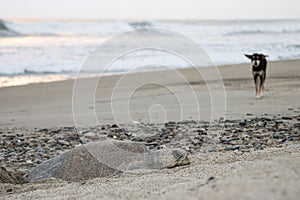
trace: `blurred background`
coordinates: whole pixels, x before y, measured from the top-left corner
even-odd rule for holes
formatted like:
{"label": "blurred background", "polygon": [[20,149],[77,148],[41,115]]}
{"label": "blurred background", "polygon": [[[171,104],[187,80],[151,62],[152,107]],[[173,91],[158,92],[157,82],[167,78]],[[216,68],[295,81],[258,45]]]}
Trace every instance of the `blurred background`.
{"label": "blurred background", "polygon": [[[35,82],[43,82],[73,78],[91,52],[105,41],[124,32],[144,28],[158,27],[173,30],[190,38],[200,45],[216,65],[223,65],[245,63],[249,61],[242,54],[260,52],[270,55],[270,60],[277,60],[296,59],[300,58],[300,14],[298,10],[300,3],[296,0],[261,1],[257,0],[235,0],[219,1],[215,0],[205,1],[190,0],[184,1],[175,0],[171,1],[161,0],[146,1],[142,0],[127,0],[123,1],[111,0],[42,0],[0,0],[0,87],[24,84]],[[136,61],[147,63],[157,62],[172,68],[180,68],[189,67],[186,63],[171,59],[161,52],[154,51],[145,53],[137,53],[129,58],[125,58],[106,73],[111,74],[125,72],[135,67]],[[152,64],[142,70],[158,70]]]}

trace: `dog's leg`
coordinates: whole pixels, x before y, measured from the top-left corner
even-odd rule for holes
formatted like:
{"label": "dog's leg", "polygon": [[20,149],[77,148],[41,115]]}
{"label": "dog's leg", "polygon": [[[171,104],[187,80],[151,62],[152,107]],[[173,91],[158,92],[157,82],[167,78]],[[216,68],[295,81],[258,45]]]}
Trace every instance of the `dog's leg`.
{"label": "dog's leg", "polygon": [[260,98],[260,79],[259,75],[255,74],[257,75],[254,75],[254,80],[256,92],[256,98]]}
{"label": "dog's leg", "polygon": [[256,98],[260,98],[261,96],[261,91],[260,84],[258,84],[257,91],[257,93]]}
{"label": "dog's leg", "polygon": [[264,84],[264,75],[260,75],[262,76],[259,76],[260,80],[260,84],[259,89],[260,87],[259,96],[262,97],[263,96]]}
{"label": "dog's leg", "polygon": [[261,83],[262,81],[262,87],[261,96],[263,96],[264,90],[264,86],[266,78],[266,74],[264,73],[262,77]]}

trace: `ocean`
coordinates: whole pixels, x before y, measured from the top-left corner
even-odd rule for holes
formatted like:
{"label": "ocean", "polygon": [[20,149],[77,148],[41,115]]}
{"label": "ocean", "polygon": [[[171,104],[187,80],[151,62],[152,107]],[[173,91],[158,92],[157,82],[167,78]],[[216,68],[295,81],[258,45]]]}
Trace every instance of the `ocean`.
{"label": "ocean", "polygon": [[[221,65],[247,63],[249,62],[242,54],[247,53],[260,52],[269,55],[269,60],[273,61],[300,58],[300,20],[280,20],[214,21],[154,21],[126,21],[118,20],[112,21],[90,20],[0,20],[0,87],[20,85],[37,82],[44,82],[74,78],[91,53],[100,45],[104,42],[116,37],[120,34],[126,32],[144,28],[161,28],[177,32],[191,39],[196,43],[201,46],[215,65]],[[156,51],[148,51],[146,52],[134,53],[116,63],[106,71],[107,74],[126,73],[137,66],[137,64],[144,63],[140,70],[160,70],[159,66],[152,63],[160,63],[169,68],[182,68],[191,66],[184,62]],[[113,47],[107,52],[112,51],[117,47]],[[98,72],[87,72],[87,74],[96,73]]]}

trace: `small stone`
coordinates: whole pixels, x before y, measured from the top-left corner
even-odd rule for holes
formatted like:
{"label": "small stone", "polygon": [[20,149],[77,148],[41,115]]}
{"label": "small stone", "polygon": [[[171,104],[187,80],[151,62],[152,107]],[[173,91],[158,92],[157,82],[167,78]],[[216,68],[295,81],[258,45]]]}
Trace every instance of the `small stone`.
{"label": "small stone", "polygon": [[164,124],[166,128],[167,127],[172,127],[176,125],[176,122],[172,121],[171,121],[169,122],[168,122]]}
{"label": "small stone", "polygon": [[257,138],[260,139],[261,137],[261,135],[259,134],[253,134],[252,136],[253,138]]}
{"label": "small stone", "polygon": [[33,163],[32,160],[27,160],[26,163],[31,164]]}
{"label": "small stone", "polygon": [[231,150],[232,151],[237,150],[241,147],[239,145],[236,145],[228,147],[227,146],[226,150]]}
{"label": "small stone", "polygon": [[122,135],[119,136],[120,141],[121,140],[123,140],[127,139],[127,136],[122,134]]}
{"label": "small stone", "polygon": [[269,146],[273,145],[274,144],[274,140],[268,140],[266,144]]}
{"label": "small stone", "polygon": [[221,139],[220,142],[224,144],[228,144],[232,141],[229,139]]}
{"label": "small stone", "polygon": [[292,117],[286,116],[285,116],[280,117],[284,120],[292,120]]}
{"label": "small stone", "polygon": [[7,193],[9,193],[13,191],[10,187],[9,189],[6,190]]}
{"label": "small stone", "polygon": [[89,133],[85,133],[84,136],[85,137],[91,138],[96,137],[96,133],[92,132],[87,132]]}
{"label": "small stone", "polygon": [[215,149],[212,147],[208,147],[207,150],[209,152],[215,152]]}
{"label": "small stone", "polygon": [[248,124],[245,122],[240,122],[239,125],[242,126],[246,126]]}
{"label": "small stone", "polygon": [[70,143],[64,140],[58,140],[58,143],[62,145],[69,146],[70,144]]}
{"label": "small stone", "polygon": [[143,138],[137,137],[136,137],[132,139],[132,141],[139,142],[143,142],[144,141]]}
{"label": "small stone", "polygon": [[50,144],[55,144],[57,141],[54,139],[50,139],[50,141],[49,139],[47,143]]}
{"label": "small stone", "polygon": [[129,137],[133,135],[133,133],[131,132],[125,132],[124,134]]}
{"label": "small stone", "polygon": [[279,133],[275,133],[273,136],[274,139],[280,139],[285,137],[283,135]]}
{"label": "small stone", "polygon": [[214,176],[211,176],[208,178],[208,182],[212,181],[216,179]]}
{"label": "small stone", "polygon": [[51,147],[50,150],[52,152],[56,151],[57,150],[56,147]]}

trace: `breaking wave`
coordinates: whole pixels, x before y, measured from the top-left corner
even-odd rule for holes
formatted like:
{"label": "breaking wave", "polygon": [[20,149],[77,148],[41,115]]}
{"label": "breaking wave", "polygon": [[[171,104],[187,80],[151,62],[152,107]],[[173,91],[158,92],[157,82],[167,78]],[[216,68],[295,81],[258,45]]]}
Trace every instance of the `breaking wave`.
{"label": "breaking wave", "polygon": [[0,20],[0,36],[38,35],[101,35],[105,36],[114,34],[118,34],[127,31],[137,29],[155,27],[167,28],[191,36],[232,36],[256,34],[299,33],[300,31],[300,24],[298,20],[282,21],[255,21],[251,22],[245,21],[227,22],[221,21],[210,24],[206,22],[197,21],[188,23],[177,21],[168,22],[150,21],[139,21],[127,22],[122,20],[110,21],[19,21],[17,22]]}
{"label": "breaking wave", "polygon": [[6,25],[6,22],[5,21],[0,19],[0,37],[6,37],[13,36],[17,36],[21,35],[19,34],[18,33],[14,31],[9,29]]}
{"label": "breaking wave", "polygon": [[[235,64],[249,62],[242,54],[247,53],[261,52],[270,55],[269,60],[300,59],[300,20],[240,21],[151,21],[125,21],[121,20],[109,21],[84,20],[80,21],[53,20],[43,21],[35,20],[31,21],[25,20],[13,21],[0,19],[0,60],[1,65],[0,70],[0,76],[29,75],[49,75],[70,74],[75,73],[92,50],[103,41],[110,37],[126,31],[145,28],[143,31],[147,32],[147,28],[158,27],[175,31],[189,37],[199,44],[209,55],[216,65]],[[167,59],[165,55],[157,55],[155,51],[147,54],[139,54],[134,57],[133,61],[126,60],[118,66],[108,73],[118,73],[126,71],[141,62],[148,63],[152,63],[156,61],[165,65],[179,68],[188,67],[184,64],[174,59]],[[157,70],[156,68],[148,66],[146,70]],[[32,36],[23,41],[23,36]],[[107,52],[108,54],[117,47],[111,46],[112,50]],[[163,35],[162,39],[166,39]],[[134,60],[138,61],[136,64]]]}

